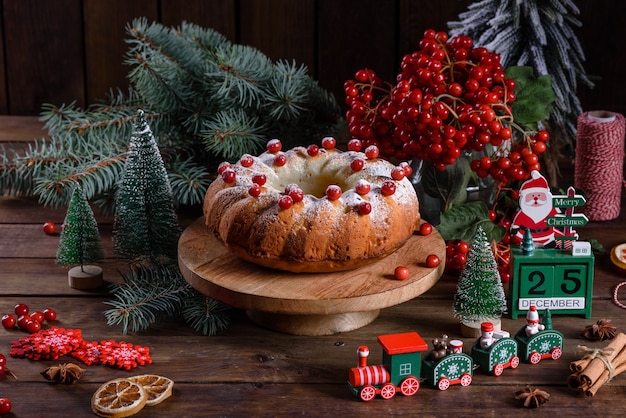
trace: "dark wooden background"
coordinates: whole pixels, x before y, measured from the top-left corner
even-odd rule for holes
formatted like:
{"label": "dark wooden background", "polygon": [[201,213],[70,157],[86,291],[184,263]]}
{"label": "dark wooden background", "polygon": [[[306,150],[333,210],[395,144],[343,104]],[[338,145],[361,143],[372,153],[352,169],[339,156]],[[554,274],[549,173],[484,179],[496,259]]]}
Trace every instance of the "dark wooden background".
{"label": "dark wooden background", "polygon": [[[123,64],[127,23],[141,15],[169,26],[177,26],[184,20],[216,29],[234,42],[253,45],[273,59],[294,59],[308,67],[312,76],[325,88],[330,90],[342,101],[342,84],[356,69],[367,67],[375,69],[387,80],[393,80],[402,54],[413,51],[425,28],[447,30],[446,22],[453,20],[472,2],[467,0],[145,0],[0,0],[0,114],[19,115],[38,115],[43,103],[63,104],[75,101],[84,106],[103,98],[111,88],[126,88],[128,67]],[[579,93],[585,111],[602,109],[626,113],[624,69],[626,62],[625,2],[604,0],[576,0],[583,26],[576,31],[586,54],[586,68],[597,84],[594,90],[581,89]]]}

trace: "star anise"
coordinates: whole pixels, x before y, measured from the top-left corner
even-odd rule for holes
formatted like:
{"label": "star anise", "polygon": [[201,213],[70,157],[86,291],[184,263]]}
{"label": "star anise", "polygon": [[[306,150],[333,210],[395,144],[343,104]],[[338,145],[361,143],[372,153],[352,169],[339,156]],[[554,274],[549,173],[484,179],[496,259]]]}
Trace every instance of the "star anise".
{"label": "star anise", "polygon": [[613,324],[611,320],[605,318],[597,321],[597,323],[585,327],[581,334],[585,338],[591,341],[602,341],[614,338],[618,330],[617,326]]}
{"label": "star anise", "polygon": [[62,363],[55,366],[49,367],[40,373],[47,380],[53,381],[59,383],[72,384],[76,382],[82,375],[86,371],[79,366],[73,363]]}
{"label": "star anise", "polygon": [[538,408],[542,404],[548,401],[551,395],[547,392],[539,389],[535,389],[529,386],[527,386],[524,390],[518,391],[517,390],[515,398],[523,402],[523,406],[527,408]]}

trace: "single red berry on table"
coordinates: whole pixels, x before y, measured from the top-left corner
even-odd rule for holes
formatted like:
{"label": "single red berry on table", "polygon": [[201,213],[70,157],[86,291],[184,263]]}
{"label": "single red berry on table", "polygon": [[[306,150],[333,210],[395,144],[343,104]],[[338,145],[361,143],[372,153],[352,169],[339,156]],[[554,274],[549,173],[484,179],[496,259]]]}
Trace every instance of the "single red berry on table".
{"label": "single red berry on table", "polygon": [[23,315],[18,318],[18,322],[17,323],[19,328],[23,330],[25,330],[27,329],[27,325],[31,320],[30,316],[28,315]]}
{"label": "single red berry on table", "polygon": [[426,257],[426,266],[429,268],[434,268],[440,265],[440,260],[438,256],[434,254],[431,254]]}
{"label": "single red berry on table", "polygon": [[31,319],[40,323],[43,323],[45,319],[43,312],[39,311],[37,311],[30,314]]}
{"label": "single red berry on table", "polygon": [[48,308],[43,311],[45,319],[48,322],[56,320],[57,316],[57,314],[55,310],[51,308]]}
{"label": "single red berry on table", "polygon": [[404,280],[408,278],[410,274],[408,267],[404,266],[399,266],[395,268],[394,273],[395,278],[399,280]]}
{"label": "single red berry on table", "polygon": [[489,210],[489,217],[491,221],[495,221],[497,217],[497,212],[494,210]]}
{"label": "single red berry on table", "polygon": [[2,324],[5,329],[11,329],[15,327],[17,323],[17,320],[15,316],[10,314],[4,314],[2,318]]}
{"label": "single red berry on table", "polygon": [[14,310],[15,314],[19,316],[17,317],[22,316],[28,314],[29,310],[29,306],[23,303],[19,303],[15,305]]}
{"label": "single red berry on table", "polygon": [[7,414],[11,412],[12,405],[10,400],[7,398],[0,398],[0,414]]}
{"label": "single red berry on table", "polygon": [[56,232],[56,224],[53,222],[46,222],[42,227],[43,232],[49,235],[54,235]]}
{"label": "single red berry on table", "polygon": [[419,230],[420,234],[424,236],[428,235],[432,233],[433,228],[432,224],[428,223],[429,222],[425,222],[421,224]]}
{"label": "single red berry on table", "polygon": [[0,353],[0,366],[5,366],[7,361],[6,356],[4,354]]}
{"label": "single red berry on table", "polygon": [[41,330],[41,323],[37,321],[31,319],[31,320],[27,322],[26,327],[26,331],[30,333],[35,333]]}

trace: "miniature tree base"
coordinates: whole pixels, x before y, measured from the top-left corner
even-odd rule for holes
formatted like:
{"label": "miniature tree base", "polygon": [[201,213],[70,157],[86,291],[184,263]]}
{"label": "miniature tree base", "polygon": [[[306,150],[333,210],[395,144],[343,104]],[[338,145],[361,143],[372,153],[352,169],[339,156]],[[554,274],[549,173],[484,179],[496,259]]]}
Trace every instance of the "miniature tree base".
{"label": "miniature tree base", "polygon": [[494,331],[501,331],[501,318],[493,318],[491,319],[487,319],[483,321],[461,321],[460,327],[462,336],[468,338],[477,338],[481,336],[481,322],[491,322],[494,327]]}
{"label": "miniature tree base", "polygon": [[70,287],[81,290],[98,288],[104,283],[102,270],[99,266],[89,265],[83,266],[78,266],[71,268],[68,272],[68,283]]}

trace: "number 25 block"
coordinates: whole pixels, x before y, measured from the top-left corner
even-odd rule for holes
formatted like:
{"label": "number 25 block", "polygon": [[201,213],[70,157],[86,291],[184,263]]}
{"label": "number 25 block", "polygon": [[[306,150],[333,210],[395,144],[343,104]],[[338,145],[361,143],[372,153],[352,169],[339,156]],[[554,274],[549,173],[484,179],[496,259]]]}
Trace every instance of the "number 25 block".
{"label": "number 25 block", "polygon": [[591,318],[594,262],[593,253],[584,256],[571,254],[553,249],[536,249],[526,256],[519,248],[512,248],[511,275],[511,279],[509,283],[509,294],[511,306],[511,314],[513,319],[526,314],[531,305],[536,306],[538,310],[550,309],[552,314],[578,314],[583,315],[587,318]]}

